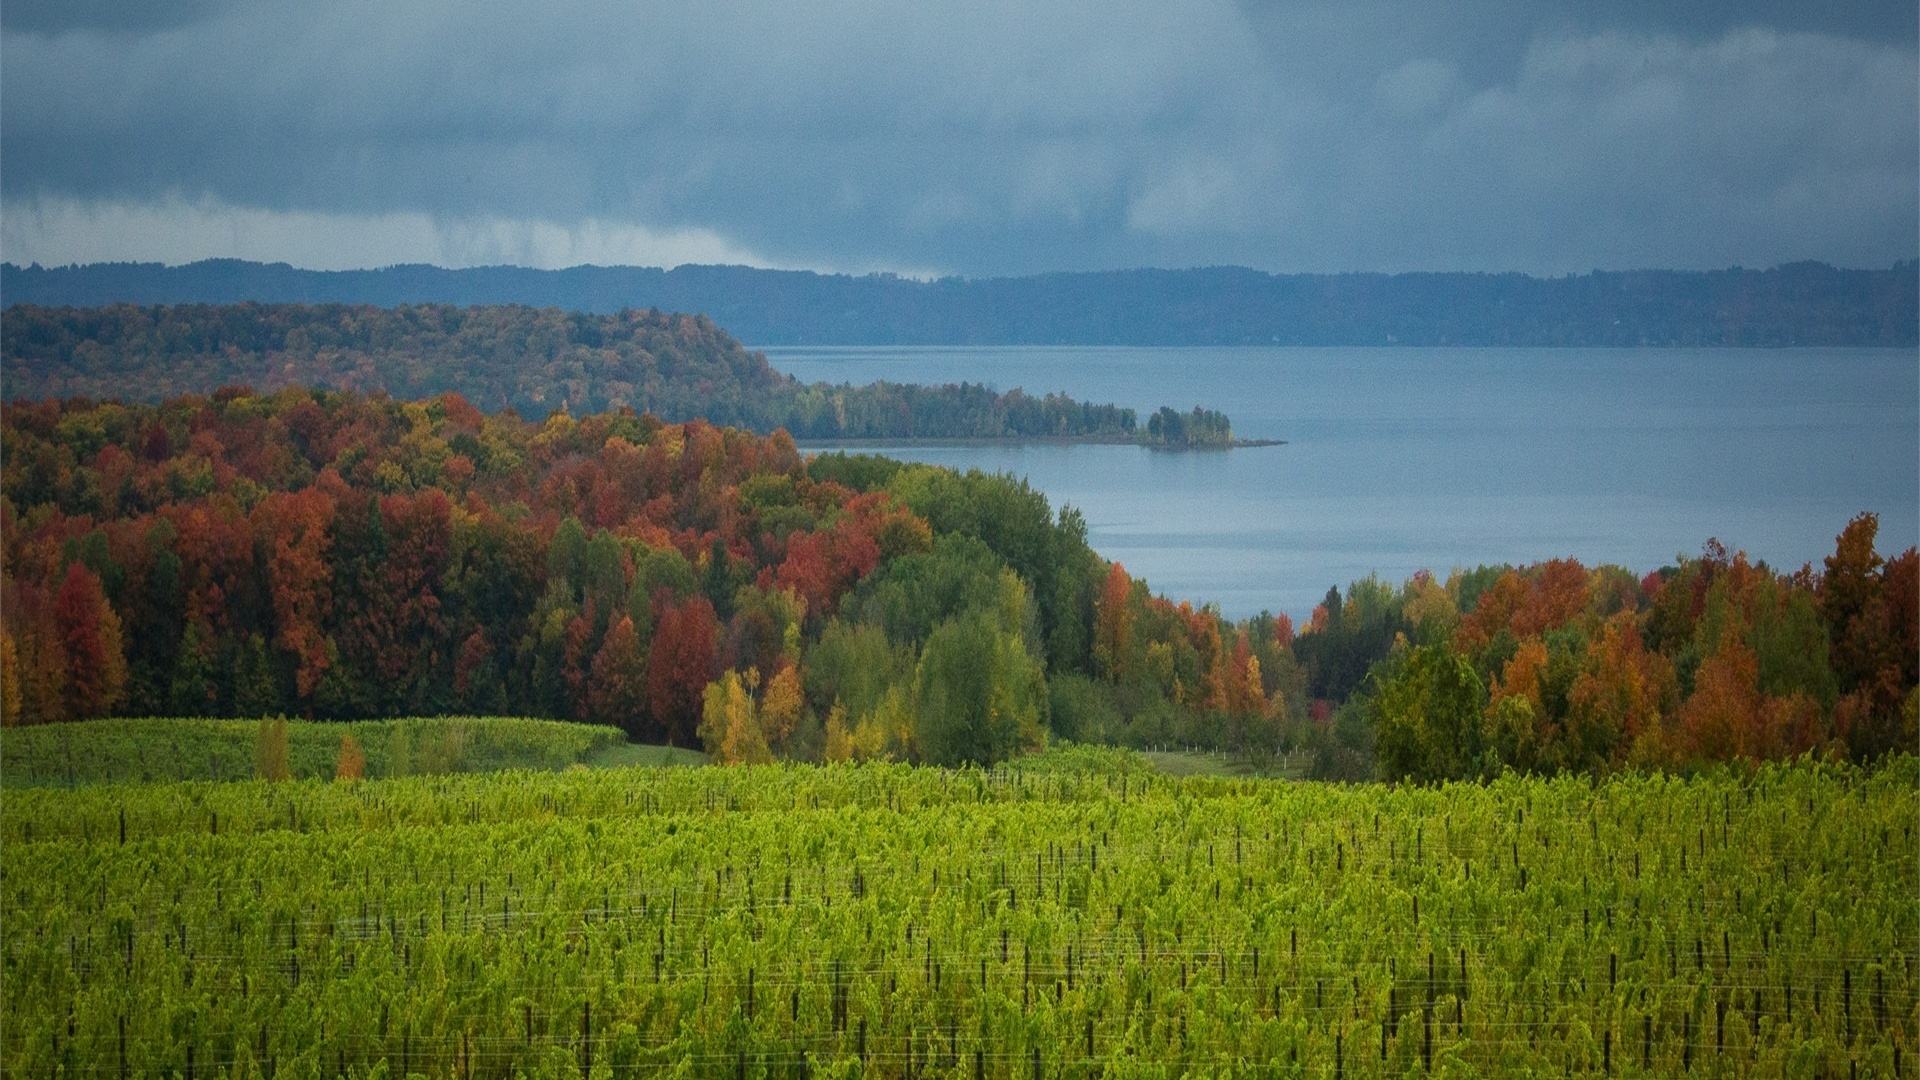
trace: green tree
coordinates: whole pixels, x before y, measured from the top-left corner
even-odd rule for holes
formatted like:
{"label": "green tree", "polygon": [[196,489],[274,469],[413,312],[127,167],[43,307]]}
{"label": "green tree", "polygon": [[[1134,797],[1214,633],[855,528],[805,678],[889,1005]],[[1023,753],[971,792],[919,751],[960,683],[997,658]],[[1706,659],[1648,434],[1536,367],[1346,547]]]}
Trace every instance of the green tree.
{"label": "green tree", "polygon": [[190,621],[185,626],[177,652],[178,659],[171,673],[168,698],[169,708],[175,715],[193,717],[208,715],[215,707],[217,700],[217,684],[213,662],[206,654],[203,634],[200,623]]}
{"label": "green tree", "polygon": [[877,709],[888,685],[911,680],[915,660],[909,646],[892,645],[883,629],[870,623],[852,623],[836,617],[825,624],[819,639],[808,652],[804,680],[807,696],[818,713],[825,716],[838,704],[844,712],[843,720],[851,726]]}
{"label": "green tree", "polygon": [[535,611],[526,634],[519,645],[519,661],[528,681],[530,697],[526,705],[537,715],[552,717],[571,717],[573,702],[566,676],[566,642],[568,626],[579,614],[562,582],[553,581]]}
{"label": "green tree", "polygon": [[1482,724],[1486,691],[1471,663],[1443,646],[1418,646],[1411,649],[1373,699],[1380,767],[1385,778],[1427,782],[1478,777],[1495,764],[1489,759]]}
{"label": "green tree", "polygon": [[1086,544],[1084,521],[1078,513],[1067,508],[1056,518],[1044,493],[1034,490],[1026,480],[1006,474],[987,474],[973,469],[963,474],[952,470],[917,465],[901,468],[889,481],[888,488],[928,523],[936,537],[953,532],[978,539],[1028,583],[1039,606],[1037,641],[1045,643],[1053,663],[1063,670],[1085,670],[1091,643],[1087,630],[1092,617],[1095,584],[1101,565]]}
{"label": "green tree", "polygon": [[232,708],[234,715],[244,717],[265,715],[280,706],[280,697],[273,660],[262,635],[252,634],[236,646],[231,683],[233,690]]}
{"label": "green tree", "polygon": [[1344,699],[1361,686],[1373,664],[1387,657],[1397,639],[1415,629],[1403,617],[1401,593],[1375,575],[1351,583],[1343,603],[1337,588],[1330,588],[1322,605],[1325,619],[1295,639],[1294,652],[1308,670],[1310,696],[1336,701]]}
{"label": "green tree", "polygon": [[1005,564],[985,543],[970,535],[943,534],[935,538],[932,551],[899,555],[862,581],[854,607],[864,622],[878,623],[895,642],[924,642],[937,624],[968,608],[993,603],[999,574]]}
{"label": "green tree", "polygon": [[1828,632],[1813,594],[1769,575],[1757,586],[1750,639],[1758,660],[1761,692],[1782,697],[1801,692],[1830,710],[1838,696],[1837,682],[1830,663]]}
{"label": "green tree", "polygon": [[627,610],[643,643],[652,636],[655,600],[664,592],[668,600],[677,602],[691,596],[699,586],[693,566],[678,550],[671,547],[652,547],[642,544],[632,550],[635,572],[627,594]]}
{"label": "green tree", "polygon": [[1048,695],[1041,666],[1021,629],[1027,617],[1024,587],[1011,572],[1002,572],[1001,602],[994,607],[976,607],[934,629],[922,651],[914,683],[915,749],[922,762],[942,765],[991,764],[1043,743]]}
{"label": "green tree", "polygon": [[595,640],[601,635],[610,621],[624,605],[628,589],[624,555],[620,541],[605,529],[597,531],[586,544],[582,556],[581,583],[582,605],[595,614]]}
{"label": "green tree", "polygon": [[548,582],[563,582],[569,598],[577,602],[582,591],[587,547],[587,537],[581,522],[571,515],[561,521],[548,545],[547,562]]}

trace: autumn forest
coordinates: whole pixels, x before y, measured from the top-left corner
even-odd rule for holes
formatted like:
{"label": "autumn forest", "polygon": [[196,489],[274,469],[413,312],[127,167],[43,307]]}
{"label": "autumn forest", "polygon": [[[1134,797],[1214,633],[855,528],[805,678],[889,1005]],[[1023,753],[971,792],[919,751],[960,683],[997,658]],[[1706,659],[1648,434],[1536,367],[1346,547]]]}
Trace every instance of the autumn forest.
{"label": "autumn forest", "polygon": [[1185,414],[1164,406],[1142,424],[1133,409],[966,382],[936,386],[881,382],[860,386],[798,383],[703,316],[631,310],[605,315],[514,305],[467,308],[434,304],[383,309],[362,305],[245,304],[143,307],[127,304],[77,309],[15,304],[0,314],[0,366],[9,400],[84,396],[149,401],[241,384],[263,391],[299,386],[386,393],[407,400],[456,392],[486,411],[511,407],[532,418],[558,408],[578,414],[629,408],[676,422],[700,419],[769,434],[780,428],[803,440],[1046,439],[1134,442],[1168,448],[1224,446],[1234,441],[1226,415],[1197,407]]}
{"label": "autumn forest", "polygon": [[525,714],[617,725],[636,740],[702,747],[717,761],[889,759],[933,763],[994,762],[1054,740],[1221,748],[1254,760],[1303,753],[1319,777],[1439,779],[1792,758],[1809,752],[1868,762],[1916,740],[1916,553],[1878,553],[1871,513],[1843,523],[1825,564],[1783,572],[1707,542],[1699,556],[1648,573],[1563,560],[1333,588],[1305,626],[1269,614],[1239,622],[1163,597],[1089,548],[1083,522],[1019,480],[837,453],[804,456],[789,438],[694,420],[672,424],[629,408],[528,420],[509,410],[486,412],[455,391],[417,399],[289,386],[266,393],[234,388],[143,404],[75,398],[10,402],[5,412],[2,704],[8,726],[112,715],[365,717]]}

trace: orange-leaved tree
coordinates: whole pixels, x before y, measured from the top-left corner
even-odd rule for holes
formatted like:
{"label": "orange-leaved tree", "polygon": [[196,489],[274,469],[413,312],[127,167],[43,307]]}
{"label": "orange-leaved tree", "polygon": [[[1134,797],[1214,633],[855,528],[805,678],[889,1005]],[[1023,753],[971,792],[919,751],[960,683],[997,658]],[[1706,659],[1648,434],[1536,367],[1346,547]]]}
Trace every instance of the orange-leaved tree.
{"label": "orange-leaved tree", "polygon": [[1110,679],[1119,680],[1128,673],[1126,668],[1131,647],[1132,615],[1128,607],[1133,584],[1120,562],[1113,562],[1110,567],[1095,603],[1095,621],[1093,637],[1092,656],[1097,672]]}
{"label": "orange-leaved tree", "polygon": [[587,687],[588,717],[598,722],[615,724],[635,735],[643,733],[646,702],[646,660],[632,618],[624,614],[609,627],[599,650],[592,662]]}
{"label": "orange-leaved tree", "polygon": [[70,564],[54,602],[54,615],[66,664],[66,716],[77,718],[104,716],[119,703],[126,684],[127,670],[121,638],[121,622],[108,602],[98,577],[80,562]]}

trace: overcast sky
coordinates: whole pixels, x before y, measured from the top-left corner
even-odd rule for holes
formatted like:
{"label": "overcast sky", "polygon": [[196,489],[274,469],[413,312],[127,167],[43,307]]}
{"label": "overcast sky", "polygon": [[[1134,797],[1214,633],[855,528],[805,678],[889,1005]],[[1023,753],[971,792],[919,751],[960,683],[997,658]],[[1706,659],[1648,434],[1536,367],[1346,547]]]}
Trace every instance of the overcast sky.
{"label": "overcast sky", "polygon": [[1598,268],[1766,266],[1801,259],[1880,267],[1920,252],[1920,17],[1912,0],[1860,3],[1525,0],[1195,0],[912,0],[703,0],[699,3],[460,0],[7,0],[0,10],[0,256],[20,264],[245,257],[309,267],[696,262],[974,276],[1137,266],[1245,265],[1272,271],[1519,270],[1550,275]]}

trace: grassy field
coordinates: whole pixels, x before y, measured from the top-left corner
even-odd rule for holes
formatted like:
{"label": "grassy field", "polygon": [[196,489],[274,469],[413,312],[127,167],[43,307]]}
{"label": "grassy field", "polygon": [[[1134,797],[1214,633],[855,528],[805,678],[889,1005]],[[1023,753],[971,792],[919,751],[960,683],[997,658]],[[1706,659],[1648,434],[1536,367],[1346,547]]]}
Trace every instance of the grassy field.
{"label": "grassy field", "polygon": [[1147,750],[1139,753],[1158,770],[1172,776],[1261,777],[1280,779],[1305,779],[1311,758],[1307,754],[1279,755],[1257,764],[1243,757],[1219,752],[1180,750]]}
{"label": "grassy field", "polygon": [[1423,788],[1166,774],[1138,753],[1069,745],[988,773],[890,765],[563,769],[334,782],[196,782],[9,788],[0,817],[0,956],[7,974],[0,1054],[10,1075],[568,1077],[680,1075],[773,1077],[1570,1076],[1913,1077],[1920,1016],[1920,769],[1909,756],[1877,772],[1809,765],[1676,778],[1627,775]]}
{"label": "grassy field", "polygon": [[706,755],[698,750],[647,744],[623,743],[601,747],[589,752],[583,763],[589,767],[599,769],[637,767],[688,767],[708,764]]}
{"label": "grassy field", "polygon": [[[579,765],[593,769],[706,765],[706,755],[698,750],[628,742],[623,732],[604,726],[522,718],[480,717],[399,719],[350,722],[287,721],[291,775],[297,779],[333,779],[343,736],[351,734],[363,751],[366,778],[490,771],[521,768],[552,770]],[[0,787],[77,786],[102,783],[247,780],[255,777],[260,720],[140,718],[100,720],[0,730]],[[1135,753],[1084,748],[1058,745],[1014,764],[1028,771],[1075,771],[1154,770],[1173,776],[1304,779],[1308,762],[1306,755],[1280,756],[1258,764],[1226,753],[1183,750],[1154,750]]]}
{"label": "grassy field", "polygon": [[[370,778],[518,769],[559,770],[573,765],[684,764],[704,762],[704,755],[629,745],[623,732],[612,727],[520,718],[438,718],[346,722],[287,721],[289,767],[295,779],[333,779],[345,736],[353,736],[365,759],[365,775]],[[0,786],[85,786],[99,783],[244,780],[254,777],[261,720],[142,718],[95,720],[0,730]]]}

